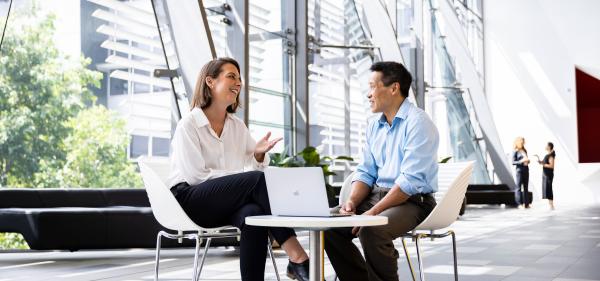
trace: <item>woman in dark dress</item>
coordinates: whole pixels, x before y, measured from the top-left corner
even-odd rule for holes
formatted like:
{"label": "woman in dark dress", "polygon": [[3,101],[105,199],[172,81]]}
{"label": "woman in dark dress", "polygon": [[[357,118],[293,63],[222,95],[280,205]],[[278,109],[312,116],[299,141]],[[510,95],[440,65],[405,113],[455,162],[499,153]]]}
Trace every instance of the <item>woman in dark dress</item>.
{"label": "woman in dark dress", "polygon": [[517,204],[523,204],[525,208],[529,208],[529,205],[532,198],[527,198],[528,194],[529,170],[528,166],[530,162],[529,157],[528,159],[527,151],[524,146],[525,142],[524,137],[518,137],[514,143],[514,150],[512,158],[512,162],[516,167],[516,180],[517,188],[516,192],[515,197]]}
{"label": "woman in dark dress", "polygon": [[555,155],[554,146],[552,142],[548,142],[546,149],[547,153],[544,158],[540,161],[537,162],[542,165],[543,169],[542,186],[542,191],[543,199],[548,199],[549,205],[551,210],[554,210],[553,197],[553,190],[552,186],[554,174]]}

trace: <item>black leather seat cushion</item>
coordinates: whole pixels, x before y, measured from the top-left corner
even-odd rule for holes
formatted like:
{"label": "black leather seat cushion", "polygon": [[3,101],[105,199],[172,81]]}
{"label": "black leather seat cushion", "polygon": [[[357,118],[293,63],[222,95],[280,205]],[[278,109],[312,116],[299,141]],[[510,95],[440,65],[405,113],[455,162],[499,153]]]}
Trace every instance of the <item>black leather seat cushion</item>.
{"label": "black leather seat cushion", "polygon": [[[0,188],[0,232],[15,232],[23,235],[32,250],[65,250],[94,249],[129,248],[155,248],[157,233],[161,230],[166,230],[157,222],[152,213],[146,192],[142,189],[28,189]],[[163,239],[162,247],[194,246],[195,241],[184,239],[182,244],[170,239]],[[237,240],[233,239],[217,239],[212,245],[237,245]]]}

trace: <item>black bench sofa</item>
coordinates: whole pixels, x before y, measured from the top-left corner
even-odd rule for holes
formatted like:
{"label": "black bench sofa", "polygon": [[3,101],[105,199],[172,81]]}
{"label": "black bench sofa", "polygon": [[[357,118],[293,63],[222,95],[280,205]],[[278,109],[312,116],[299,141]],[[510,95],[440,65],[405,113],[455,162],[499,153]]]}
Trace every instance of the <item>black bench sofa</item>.
{"label": "black bench sofa", "polygon": [[[467,204],[505,204],[509,206],[516,206],[518,205],[515,200],[515,191],[511,189],[505,184],[470,184],[467,189],[466,196],[466,200]],[[529,203],[531,203],[532,196],[532,192],[529,190],[528,195]]]}
{"label": "black bench sofa", "polygon": [[[71,188],[57,189],[53,188],[39,189],[17,188],[0,188],[0,232],[12,232],[21,233],[31,249],[36,250],[67,250],[74,251],[82,249],[145,248],[154,248],[158,231],[165,230],[156,220],[153,216],[147,196],[144,189],[77,189]],[[162,247],[193,247],[195,241],[184,239],[182,243],[169,239],[163,239]],[[235,239],[219,239],[210,244],[215,246],[238,244]]]}

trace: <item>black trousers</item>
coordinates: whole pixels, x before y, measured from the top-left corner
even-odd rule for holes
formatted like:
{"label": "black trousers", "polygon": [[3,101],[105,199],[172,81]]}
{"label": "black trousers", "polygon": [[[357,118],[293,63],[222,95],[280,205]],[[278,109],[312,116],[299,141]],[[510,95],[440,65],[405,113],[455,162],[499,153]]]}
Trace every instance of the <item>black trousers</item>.
{"label": "black trousers", "polygon": [[241,229],[240,250],[240,269],[243,280],[264,280],[265,261],[267,252],[268,231],[278,243],[282,244],[295,234],[292,229],[284,228],[269,228],[245,225],[245,217],[259,215],[270,215],[271,213],[264,175],[261,171],[251,171],[212,179],[191,187],[185,183],[176,185],[172,190],[176,198],[188,216],[198,225],[206,228],[228,225],[233,225]]}
{"label": "black trousers", "polygon": [[542,191],[543,197],[541,198],[546,199],[553,200],[553,189],[552,185],[553,181],[553,174],[548,174],[544,173],[542,179]]}
{"label": "black trousers", "polygon": [[516,193],[515,195],[517,204],[523,204],[527,206],[529,205],[532,199],[533,198],[528,198],[528,192],[529,174],[529,170],[527,169],[520,169],[522,170],[517,170],[516,175],[516,180],[517,188]]}

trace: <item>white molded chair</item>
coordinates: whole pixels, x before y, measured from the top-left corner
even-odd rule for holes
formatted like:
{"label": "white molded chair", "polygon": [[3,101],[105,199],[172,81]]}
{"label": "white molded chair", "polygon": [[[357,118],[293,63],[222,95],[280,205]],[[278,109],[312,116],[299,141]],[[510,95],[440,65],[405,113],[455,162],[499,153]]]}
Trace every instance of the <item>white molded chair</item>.
{"label": "white molded chair", "polygon": [[341,205],[347,201],[349,199],[351,191],[352,181],[354,176],[356,172],[352,172],[344,181],[341,188],[339,196],[339,205]]}
{"label": "white molded chair", "polygon": [[[192,280],[199,280],[208,249],[213,238],[222,238],[235,237],[239,239],[240,233],[239,229],[229,225],[216,228],[204,228],[194,223],[187,215],[168,188],[166,183],[169,172],[169,168],[168,163],[151,162],[148,158],[141,158],[138,163],[154,217],[165,228],[177,231],[177,234],[172,234],[161,230],[157,235],[155,267],[155,274],[154,281],[158,280],[159,265],[161,244],[161,238],[166,237],[170,239],[196,239],[193,273]],[[273,263],[277,280],[281,280],[280,279],[272,249],[271,244],[267,242],[269,255]],[[207,239],[202,257],[198,265],[198,260],[202,239]],[[184,231],[194,231],[185,235]],[[224,230],[229,230],[226,232],[221,232]]]}
{"label": "white molded chair", "polygon": [[[435,231],[449,227],[458,217],[462,203],[464,199],[467,187],[473,171],[473,161],[465,162],[439,164],[438,179],[438,191],[435,195],[437,204],[428,217],[411,232],[401,236],[402,243],[412,277],[414,281],[416,280],[414,272],[409,256],[404,239],[411,238],[415,241],[417,253],[421,281],[425,280],[422,255],[419,245],[420,238],[430,238],[432,239],[452,236],[454,265],[454,278],[458,281],[456,243],[455,232],[452,230],[448,230],[444,233],[435,233]],[[344,182],[340,192],[339,200],[340,204],[346,201],[350,195],[352,179],[354,173],[352,173]]]}

